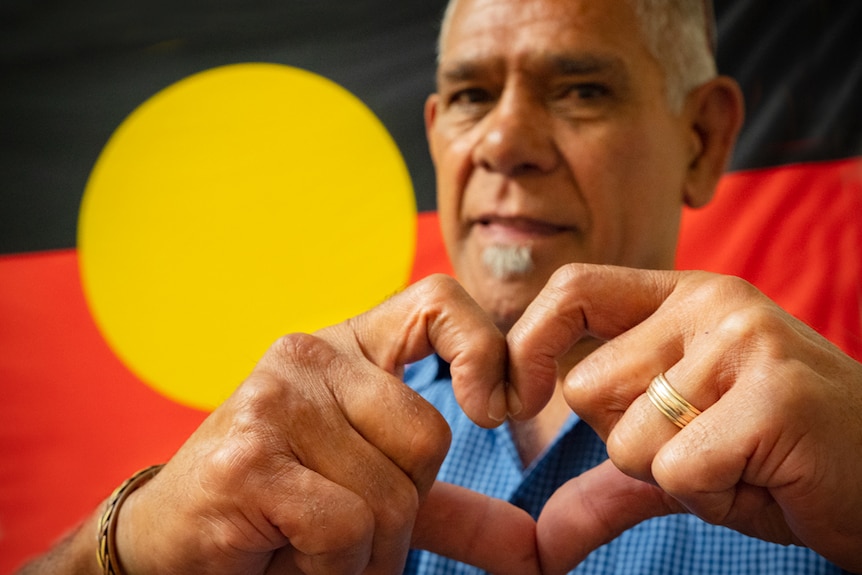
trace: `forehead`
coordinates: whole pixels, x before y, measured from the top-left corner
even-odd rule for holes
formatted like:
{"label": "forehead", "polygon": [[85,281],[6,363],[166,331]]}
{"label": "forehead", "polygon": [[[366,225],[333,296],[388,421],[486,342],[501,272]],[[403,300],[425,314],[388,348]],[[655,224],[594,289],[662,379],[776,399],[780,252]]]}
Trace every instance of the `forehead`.
{"label": "forehead", "polygon": [[655,71],[659,69],[643,40],[634,10],[628,0],[458,0],[441,45],[441,71],[447,67],[489,62],[503,67],[528,69],[541,63],[558,61],[565,58],[588,59],[617,62],[619,66],[637,72]]}

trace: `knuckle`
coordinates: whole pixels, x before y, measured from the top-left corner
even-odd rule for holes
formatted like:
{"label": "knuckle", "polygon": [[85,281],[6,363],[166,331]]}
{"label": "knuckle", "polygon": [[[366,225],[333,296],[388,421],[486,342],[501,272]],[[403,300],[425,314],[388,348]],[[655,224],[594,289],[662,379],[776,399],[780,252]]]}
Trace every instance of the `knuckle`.
{"label": "knuckle", "polygon": [[406,479],[403,483],[399,483],[393,487],[384,499],[385,503],[378,506],[375,511],[375,525],[376,529],[387,535],[402,532],[411,528],[415,520],[419,506],[419,495],[414,485]]}
{"label": "knuckle", "polygon": [[583,298],[584,290],[590,281],[591,274],[595,273],[595,269],[579,263],[570,263],[562,266],[553,272],[545,286],[544,291],[553,296],[552,301],[560,299],[571,302],[580,302]]}
{"label": "knuckle", "polygon": [[271,345],[250,376],[240,387],[235,394],[235,401],[238,405],[237,409],[243,412],[251,411],[255,414],[272,410],[273,406],[285,400],[285,396],[293,391],[296,383],[308,379],[304,374],[316,368],[329,369],[335,358],[335,351],[328,343],[321,339],[309,334],[296,333],[282,336]]}
{"label": "knuckle", "polygon": [[548,283],[549,285],[575,287],[583,283],[583,280],[588,276],[591,268],[587,267],[583,264],[577,263],[568,263],[555,270]]}
{"label": "knuckle", "polygon": [[431,302],[447,302],[451,300],[454,295],[464,292],[462,287],[453,277],[443,274],[433,274],[414,284],[414,291],[417,297],[424,301]]}
{"label": "knuckle", "polygon": [[263,367],[267,377],[260,378],[261,382],[268,386],[269,393],[260,398],[264,401],[271,401],[271,394],[276,394],[285,406],[295,403],[311,402],[314,398],[311,388],[321,388],[332,379],[333,370],[337,369],[340,364],[337,351],[325,340],[310,334],[296,333],[282,336],[271,347],[267,355],[268,363]]}
{"label": "knuckle", "polygon": [[779,307],[775,305],[754,286],[741,278],[702,272],[694,275],[697,279],[691,302],[695,309],[712,309],[718,314],[715,328],[717,332],[730,340],[736,340],[742,342],[752,342],[771,332],[785,333],[788,327],[785,315]]}
{"label": "knuckle", "polygon": [[289,539],[292,547],[304,555],[310,557],[337,556],[360,556],[368,553],[374,536],[375,520],[373,512],[358,496],[352,501],[343,500],[339,503],[337,515],[333,516],[328,513],[315,514],[305,529],[292,534]]}
{"label": "knuckle", "polygon": [[309,537],[302,542],[291,541],[297,547],[301,543],[303,552],[314,555],[355,553],[359,549],[370,547],[376,523],[372,511],[364,502],[357,500],[354,505],[344,509],[344,521],[338,521],[338,529],[328,529],[325,523],[312,531]]}
{"label": "knuckle", "polygon": [[329,344],[320,338],[306,333],[293,333],[282,336],[273,343],[268,354],[272,356],[278,365],[287,366],[320,363],[324,365],[333,358],[334,352]]}
{"label": "knuckle", "polygon": [[606,446],[609,457],[616,467],[626,475],[645,481],[650,481],[652,476],[650,471],[654,455],[648,450],[640,448],[632,448],[642,445],[638,438],[632,438],[623,429],[617,428],[608,437]]}
{"label": "knuckle", "polygon": [[722,320],[718,327],[719,331],[723,336],[755,350],[759,353],[765,353],[770,356],[782,354],[780,342],[784,339],[780,335],[786,333],[788,326],[785,318],[777,307],[758,302],[729,312]]}
{"label": "knuckle", "polygon": [[760,293],[754,286],[742,278],[734,276],[717,274],[708,272],[691,272],[686,277],[686,282],[691,284],[692,297],[696,302],[706,306],[714,306],[726,302],[749,302],[760,298]]}
{"label": "knuckle", "polygon": [[718,326],[718,332],[728,339],[740,342],[746,342],[751,340],[757,333],[759,320],[758,316],[758,312],[749,308],[738,309],[728,313],[720,322]]}
{"label": "knuckle", "polygon": [[412,456],[414,465],[423,465],[428,466],[431,461],[435,466],[440,464],[448,451],[451,440],[451,429],[442,415],[429,405],[424,405],[424,415],[417,420],[419,424],[417,430],[412,434],[408,452]]}
{"label": "knuckle", "polygon": [[243,383],[230,400],[228,414],[231,420],[225,423],[231,430],[233,435],[252,446],[262,446],[272,451],[279,451],[278,446],[294,435],[302,436],[303,430],[312,430],[318,427],[335,401],[330,388],[332,371],[337,363],[335,350],[323,339],[302,333],[282,336],[274,342],[251,376]]}
{"label": "knuckle", "polygon": [[396,459],[411,481],[411,488],[424,496],[433,484],[438,469],[448,452],[451,441],[451,431],[443,416],[418,396],[414,400],[417,405],[415,414],[398,444]]}
{"label": "knuckle", "polygon": [[572,371],[566,377],[563,389],[563,394],[569,406],[589,413],[601,413],[612,414],[619,418],[629,407],[632,400],[626,395],[621,393],[616,387],[607,384],[606,365],[622,365],[626,360],[626,354],[630,350],[608,344],[603,350],[603,356],[588,356]]}

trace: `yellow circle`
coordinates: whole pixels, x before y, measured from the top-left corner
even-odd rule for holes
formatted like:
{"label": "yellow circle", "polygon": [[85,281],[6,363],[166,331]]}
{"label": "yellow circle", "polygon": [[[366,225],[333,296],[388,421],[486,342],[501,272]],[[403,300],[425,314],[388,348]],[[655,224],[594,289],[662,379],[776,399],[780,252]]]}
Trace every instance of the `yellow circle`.
{"label": "yellow circle", "polygon": [[83,287],[94,318],[112,349],[140,378],[175,401],[197,408],[212,409],[226,398],[275,339],[284,333],[315,330],[364,311],[407,284],[415,249],[416,208],[410,178],[400,152],[382,123],[356,97],[332,82],[306,71],[274,64],[245,64],[221,67],[193,75],[161,91],[134,111],[112,136],[95,165],[86,188],[79,217],[78,246]]}

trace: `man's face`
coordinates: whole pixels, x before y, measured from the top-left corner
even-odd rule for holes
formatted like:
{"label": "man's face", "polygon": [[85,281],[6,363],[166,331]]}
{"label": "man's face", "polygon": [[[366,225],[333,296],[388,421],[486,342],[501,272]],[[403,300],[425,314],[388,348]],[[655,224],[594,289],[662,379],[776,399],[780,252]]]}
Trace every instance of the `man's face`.
{"label": "man's face", "polygon": [[[672,267],[687,166],[693,157],[691,128],[667,107],[662,70],[641,39],[635,15],[626,0],[461,0],[442,45],[437,94],[431,96],[425,110],[429,141],[438,179],[438,209],[443,236],[458,278],[475,299],[507,331],[557,268],[573,261],[651,268]],[[513,264],[494,274],[486,261],[488,251],[511,254],[530,251],[531,265]]]}

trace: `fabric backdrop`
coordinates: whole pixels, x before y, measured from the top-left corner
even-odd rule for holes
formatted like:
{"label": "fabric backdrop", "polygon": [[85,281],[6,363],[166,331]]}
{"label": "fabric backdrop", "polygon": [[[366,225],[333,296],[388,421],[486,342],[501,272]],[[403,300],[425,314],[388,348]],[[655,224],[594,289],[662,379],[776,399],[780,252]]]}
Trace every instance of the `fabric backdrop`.
{"label": "fabric backdrop", "polygon": [[[403,156],[415,201],[415,258],[404,282],[449,269],[436,227],[434,180],[424,138],[421,108],[433,85],[434,43],[443,1],[317,0],[313,2],[141,0],[117,3],[104,0],[52,1],[8,0],[0,5],[0,318],[0,573],[7,573],[75,525],[122,480],[137,469],[168,458],[208,413],[159,393],[129,366],[106,338],[82,286],[78,248],[80,206],[90,175],[107,142],[128,116],[161,90],[193,74],[230,64],[256,62],[283,64],[314,72],[353,93],[382,121]],[[717,0],[720,69],[743,83],[748,118],[731,167],[710,207],[685,214],[678,266],[742,275],[857,358],[862,358],[862,105],[862,4],[856,0],[788,0],[778,9],[768,0]],[[331,253],[351,249],[351,241],[338,240]],[[309,302],[286,302],[300,310]],[[340,190],[340,202],[352,191]]]}

